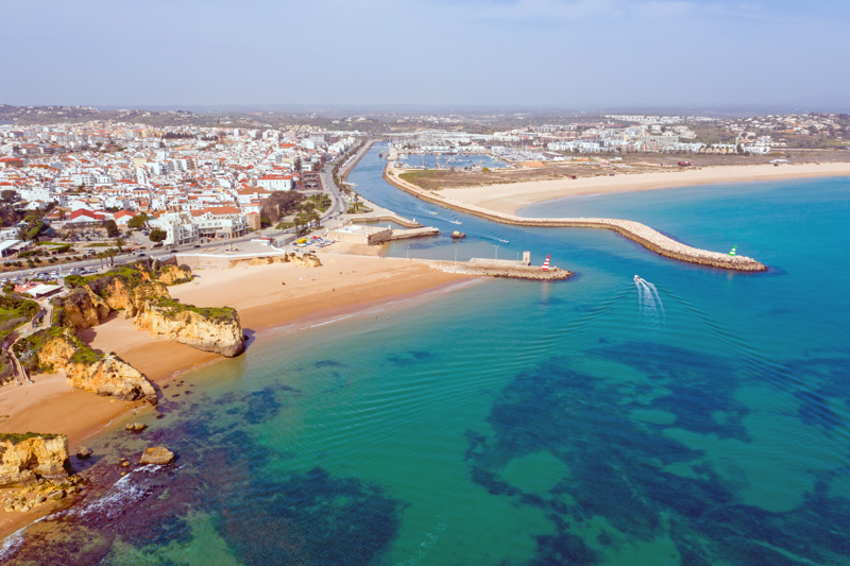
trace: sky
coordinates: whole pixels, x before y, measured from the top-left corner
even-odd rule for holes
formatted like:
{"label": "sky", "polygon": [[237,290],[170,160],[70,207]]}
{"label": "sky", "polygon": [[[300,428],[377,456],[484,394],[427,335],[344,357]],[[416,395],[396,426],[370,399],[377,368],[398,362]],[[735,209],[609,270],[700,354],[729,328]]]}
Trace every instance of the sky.
{"label": "sky", "polygon": [[803,111],[850,111],[850,2],[843,0],[393,0],[248,0],[40,1],[0,0],[0,103],[23,105],[61,104],[106,106],[293,105],[445,105],[595,109],[777,107]]}

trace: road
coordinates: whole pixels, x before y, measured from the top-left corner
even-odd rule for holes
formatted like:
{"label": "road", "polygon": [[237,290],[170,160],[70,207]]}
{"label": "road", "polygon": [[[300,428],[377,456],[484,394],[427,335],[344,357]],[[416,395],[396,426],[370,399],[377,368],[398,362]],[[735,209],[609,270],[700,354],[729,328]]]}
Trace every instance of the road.
{"label": "road", "polygon": [[[195,244],[164,248],[153,248],[145,251],[148,257],[160,259],[167,259],[179,252],[185,252],[208,248],[219,247],[224,243],[235,243],[247,241],[253,238],[261,237],[280,238],[288,236],[290,241],[295,238],[294,229],[280,230],[269,228],[225,241],[216,241],[203,244]],[[43,273],[54,271],[66,276],[72,269],[80,268],[85,269],[107,267],[108,260],[93,259],[54,265],[49,265],[0,273],[0,280],[24,278]],[[332,204],[321,216],[321,223],[326,223],[341,216],[347,209],[347,203],[340,189],[334,181],[332,172],[335,160],[327,163],[319,173],[324,187],[331,198]],[[144,255],[124,254],[114,258],[114,263],[118,264],[141,259]],[[368,150],[370,139],[358,152],[358,156]]]}

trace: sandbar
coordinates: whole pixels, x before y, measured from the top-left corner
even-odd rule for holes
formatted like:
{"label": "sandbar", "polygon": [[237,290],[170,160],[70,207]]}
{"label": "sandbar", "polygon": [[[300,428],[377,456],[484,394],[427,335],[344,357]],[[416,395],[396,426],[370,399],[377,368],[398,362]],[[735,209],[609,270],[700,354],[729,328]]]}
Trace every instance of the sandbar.
{"label": "sandbar", "polygon": [[524,207],[538,203],[573,196],[618,193],[714,184],[772,181],[797,178],[850,176],[850,163],[843,162],[794,164],[715,166],[648,173],[619,173],[613,176],[608,175],[489,185],[477,187],[447,188],[438,191],[444,198],[504,213],[515,214]]}

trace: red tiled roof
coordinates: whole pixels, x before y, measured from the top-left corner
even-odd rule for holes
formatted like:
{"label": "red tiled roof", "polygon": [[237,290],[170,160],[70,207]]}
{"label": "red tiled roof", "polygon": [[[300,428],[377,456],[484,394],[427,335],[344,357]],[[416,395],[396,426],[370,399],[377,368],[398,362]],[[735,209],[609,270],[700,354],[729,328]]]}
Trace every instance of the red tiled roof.
{"label": "red tiled roof", "polygon": [[105,216],[86,209],[79,209],[71,212],[70,219],[73,220],[82,216],[89,218],[93,220],[103,220]]}

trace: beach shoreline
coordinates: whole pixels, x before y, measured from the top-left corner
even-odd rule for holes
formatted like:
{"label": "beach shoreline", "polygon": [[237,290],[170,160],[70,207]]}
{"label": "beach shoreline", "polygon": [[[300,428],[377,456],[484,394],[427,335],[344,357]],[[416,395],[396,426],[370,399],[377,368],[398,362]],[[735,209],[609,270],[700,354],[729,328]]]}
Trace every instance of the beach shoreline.
{"label": "beach shoreline", "polygon": [[[243,327],[252,340],[283,332],[292,332],[325,322],[330,323],[360,315],[376,308],[404,308],[437,293],[446,292],[480,279],[469,276],[447,273],[407,259],[333,253],[320,253],[323,265],[317,269],[287,263],[198,270],[195,281],[170,287],[171,294],[185,303],[234,306],[239,312]],[[47,432],[67,434],[72,455],[86,441],[113,428],[132,415],[156,410],[146,403],[123,401],[73,389],[62,374],[33,376],[35,383],[21,386],[10,384],[0,388],[0,432]],[[95,348],[116,353],[147,376],[165,397],[164,387],[187,372],[229,359],[138,330],[129,320],[116,316],[101,325],[81,332],[81,337]],[[39,517],[42,513],[13,513],[0,511],[0,538],[5,538]]]}
{"label": "beach shoreline", "polygon": [[457,188],[447,187],[435,192],[445,198],[507,214],[518,214],[524,207],[575,196],[602,195],[664,189],[671,189],[707,185],[720,185],[730,183],[751,183],[812,178],[850,176],[850,163],[846,162],[797,164],[712,166],[703,168],[651,173],[623,174],[536,181]]}

